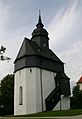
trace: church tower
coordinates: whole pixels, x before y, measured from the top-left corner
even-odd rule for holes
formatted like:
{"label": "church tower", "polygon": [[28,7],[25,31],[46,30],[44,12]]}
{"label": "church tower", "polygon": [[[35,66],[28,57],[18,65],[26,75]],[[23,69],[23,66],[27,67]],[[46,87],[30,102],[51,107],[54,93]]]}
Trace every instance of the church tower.
{"label": "church tower", "polygon": [[49,50],[49,40],[48,33],[44,27],[43,23],[42,22],[40,12],[38,22],[36,26],[36,29],[33,30],[31,39],[25,38],[24,39],[24,40],[17,56],[14,63],[15,65],[14,73],[15,73],[14,93],[14,114],[17,115],[30,114],[38,112],[56,110],[65,110],[70,109],[70,103],[69,99],[70,91],[70,86],[69,79],[64,72],[64,64],[55,54],[50,48]]}

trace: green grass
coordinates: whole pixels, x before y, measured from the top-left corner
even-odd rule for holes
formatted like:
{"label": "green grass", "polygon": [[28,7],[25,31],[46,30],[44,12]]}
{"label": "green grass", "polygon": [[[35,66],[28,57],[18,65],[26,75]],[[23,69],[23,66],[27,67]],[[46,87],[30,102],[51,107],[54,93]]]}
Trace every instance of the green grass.
{"label": "green grass", "polygon": [[23,115],[20,117],[51,117],[64,116],[70,116],[81,115],[82,113],[82,109],[77,109],[79,110],[70,110],[58,111],[54,111],[44,112],[40,112],[35,114]]}
{"label": "green grass", "polygon": [[[49,111],[49,112],[40,112],[40,113],[36,113],[37,114],[21,115],[21,116],[10,116],[10,117],[3,117],[3,118],[0,118],[0,119],[17,119],[18,118],[18,119],[24,119],[25,116],[25,119],[29,119],[29,117],[37,117],[37,119],[40,119],[40,117],[48,117],[48,118],[45,118],[48,119],[49,117],[59,117],[59,116],[75,116],[75,115],[82,115],[82,109],[78,109],[78,110],[65,110],[65,111]],[[30,119],[32,119],[32,118],[30,118]],[[13,118],[12,118],[13,117]],[[36,118],[35,119],[36,119]]]}

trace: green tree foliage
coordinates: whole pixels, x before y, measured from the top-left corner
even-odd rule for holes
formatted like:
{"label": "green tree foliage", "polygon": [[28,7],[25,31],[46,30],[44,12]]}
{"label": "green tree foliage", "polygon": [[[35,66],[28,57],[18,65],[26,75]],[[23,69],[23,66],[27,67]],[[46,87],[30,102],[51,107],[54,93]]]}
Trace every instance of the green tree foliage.
{"label": "green tree foliage", "polygon": [[80,92],[79,86],[78,85],[74,87],[72,93],[73,91],[73,95],[74,99],[78,99]]}
{"label": "green tree foliage", "polygon": [[5,116],[6,115],[10,115],[14,113],[14,76],[12,73],[11,75],[7,75],[6,78],[5,76],[1,82],[1,92],[2,96],[1,94],[2,99],[2,103],[4,111]]}
{"label": "green tree foliage", "polygon": [[71,108],[74,109],[82,109],[82,90],[80,90],[78,85],[74,87],[72,93],[73,91],[73,97],[71,97]]}

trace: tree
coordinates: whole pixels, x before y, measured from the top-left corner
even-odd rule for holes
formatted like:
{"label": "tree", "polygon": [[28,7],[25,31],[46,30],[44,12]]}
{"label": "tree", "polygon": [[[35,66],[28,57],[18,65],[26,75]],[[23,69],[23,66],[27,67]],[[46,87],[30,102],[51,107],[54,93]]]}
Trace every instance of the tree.
{"label": "tree", "polygon": [[73,94],[74,99],[77,99],[80,93],[80,90],[78,85],[74,87],[72,92]]}
{"label": "tree", "polygon": [[9,73],[7,76],[2,79],[1,84],[1,92],[2,96],[1,94],[2,99],[2,103],[4,110],[4,114],[6,115],[10,115],[14,113],[14,75],[12,74],[9,75]]}
{"label": "tree", "polygon": [[78,85],[74,87],[72,93],[73,91],[73,97],[71,97],[71,108],[74,109],[82,109],[82,90],[80,90]]}

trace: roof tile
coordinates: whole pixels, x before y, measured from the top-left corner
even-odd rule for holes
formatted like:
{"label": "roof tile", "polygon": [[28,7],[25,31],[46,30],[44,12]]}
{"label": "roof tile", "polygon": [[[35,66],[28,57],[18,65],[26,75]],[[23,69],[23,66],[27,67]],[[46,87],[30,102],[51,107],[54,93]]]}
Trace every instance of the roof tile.
{"label": "roof tile", "polygon": [[78,82],[76,83],[82,83],[82,76],[81,76]]}

